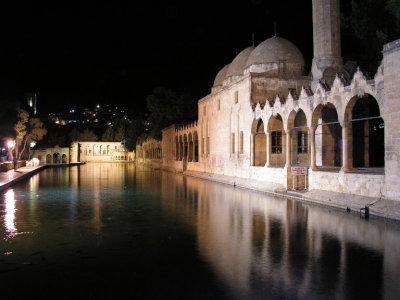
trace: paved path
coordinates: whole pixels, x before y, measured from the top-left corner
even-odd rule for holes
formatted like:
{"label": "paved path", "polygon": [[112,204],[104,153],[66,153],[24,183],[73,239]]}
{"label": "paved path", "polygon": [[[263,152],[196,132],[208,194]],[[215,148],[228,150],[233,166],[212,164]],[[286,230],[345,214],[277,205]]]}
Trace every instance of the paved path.
{"label": "paved path", "polygon": [[29,177],[46,167],[47,166],[39,166],[37,167],[24,167],[20,168],[15,171],[11,170],[7,172],[0,172],[0,191],[1,191],[9,187],[13,184],[19,181]]}

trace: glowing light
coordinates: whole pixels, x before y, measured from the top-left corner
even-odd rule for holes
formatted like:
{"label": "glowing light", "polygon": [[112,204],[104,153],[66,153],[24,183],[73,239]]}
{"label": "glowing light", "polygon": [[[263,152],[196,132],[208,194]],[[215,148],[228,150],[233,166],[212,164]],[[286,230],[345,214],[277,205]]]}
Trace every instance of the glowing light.
{"label": "glowing light", "polygon": [[33,148],[36,146],[37,142],[36,141],[33,141],[30,143],[30,147]]}
{"label": "glowing light", "polygon": [[15,235],[17,230],[15,224],[15,210],[16,212],[15,205],[15,195],[13,189],[9,189],[5,194],[5,204],[6,208],[5,221],[5,225],[4,223],[9,238],[11,238]]}
{"label": "glowing light", "polygon": [[100,108],[100,105],[95,106],[98,108]]}
{"label": "glowing light", "polygon": [[15,141],[11,140],[10,139],[7,143],[7,147],[9,148],[13,148],[15,144]]}

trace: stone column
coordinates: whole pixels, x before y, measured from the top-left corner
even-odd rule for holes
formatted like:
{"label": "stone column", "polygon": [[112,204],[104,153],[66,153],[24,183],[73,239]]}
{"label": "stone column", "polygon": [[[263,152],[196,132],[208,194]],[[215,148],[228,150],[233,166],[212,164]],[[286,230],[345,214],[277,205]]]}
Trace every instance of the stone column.
{"label": "stone column", "polygon": [[254,155],[255,157],[254,148],[254,133],[252,133],[250,137],[250,158],[251,166],[254,166],[255,164]]}
{"label": "stone column", "polygon": [[266,133],[266,165],[264,166],[269,167],[271,167],[271,158],[270,160],[271,154],[271,147],[272,143],[271,142],[271,133],[272,132],[268,131]]}
{"label": "stone column", "polygon": [[369,145],[369,120],[365,120],[364,123],[363,131],[364,133],[364,167],[368,168],[369,166],[370,168],[370,155],[369,150],[370,152]]}
{"label": "stone column", "polygon": [[292,156],[291,154],[292,150],[291,148],[292,144],[291,141],[291,130],[289,129],[287,130],[286,131],[286,167],[290,168],[292,164],[291,160]]}
{"label": "stone column", "polygon": [[309,130],[310,132],[310,143],[311,141],[310,149],[311,151],[310,166],[313,171],[317,170],[316,161],[316,150],[315,135],[316,127],[312,126],[311,127]]}
{"label": "stone column", "polygon": [[350,160],[349,158],[350,154],[349,147],[350,149],[349,136],[349,124],[343,124],[342,129],[342,153],[343,161],[342,170],[345,172],[349,172],[350,170]]}

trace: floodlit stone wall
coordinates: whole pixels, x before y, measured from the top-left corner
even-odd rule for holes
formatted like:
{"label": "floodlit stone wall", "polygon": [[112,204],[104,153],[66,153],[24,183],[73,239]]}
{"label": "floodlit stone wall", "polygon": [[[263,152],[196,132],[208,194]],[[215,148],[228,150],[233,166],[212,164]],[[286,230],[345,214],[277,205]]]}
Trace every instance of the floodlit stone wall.
{"label": "floodlit stone wall", "polygon": [[[163,157],[163,167],[177,171],[196,171],[264,181],[285,186],[288,189],[304,188],[326,190],[375,197],[387,197],[385,186],[385,167],[369,169],[353,167],[353,157],[358,153],[352,153],[352,145],[353,133],[351,128],[353,120],[352,109],[358,101],[366,101],[366,96],[371,97],[379,108],[380,116],[386,123],[381,125],[387,130],[386,118],[387,112],[385,95],[382,90],[377,90],[383,75],[378,74],[375,80],[368,81],[359,69],[349,83],[337,76],[332,85],[318,84],[315,90],[304,87],[297,93],[289,92],[285,98],[277,97],[272,101],[263,101],[263,103],[251,103],[251,74],[245,75],[239,80],[223,87],[216,92],[200,100],[198,104],[199,118],[198,123],[182,127],[169,127],[164,130],[162,145],[167,149]],[[180,152],[185,157],[189,150],[184,136],[197,131],[199,138],[199,162],[181,160]],[[308,177],[293,175],[292,168],[296,166],[305,166],[308,170]],[[281,131],[279,153],[273,153],[272,148],[277,149],[277,143],[272,141],[273,132]],[[256,132],[260,120],[262,121],[264,134]],[[263,156],[262,164],[257,162]],[[305,144],[301,147],[302,139]]]}
{"label": "floodlit stone wall", "polygon": [[129,152],[121,142],[85,142],[77,141],[72,143],[71,144],[70,149],[71,157],[70,159],[71,163],[78,162],[133,162],[135,159],[135,152]]}
{"label": "floodlit stone wall", "polygon": [[384,55],[382,71],[383,75],[383,81],[378,84],[378,88],[384,89],[379,92],[384,95],[385,103],[386,103],[385,110],[385,170],[386,192],[388,197],[392,199],[400,200],[400,189],[399,185],[400,181],[400,39],[384,46]]}
{"label": "floodlit stone wall", "polygon": [[[172,126],[163,130],[162,146],[163,150],[163,167],[175,171],[194,171],[260,181],[289,189],[313,189],[400,200],[400,94],[400,40],[385,45],[383,62],[373,80],[367,80],[359,68],[352,78],[343,70],[340,46],[339,0],[313,0],[314,56],[312,67],[312,77],[302,76],[301,72],[286,72],[280,68],[302,54],[289,42],[280,38],[268,39],[255,48],[251,47],[245,49],[226,67],[219,72],[210,94],[198,101],[198,120],[192,124],[181,126]],[[268,72],[258,66],[277,65],[277,72]],[[258,55],[274,60],[258,63]],[[229,68],[226,77],[222,79],[225,68]],[[267,52],[272,46],[276,53]],[[258,65],[251,63],[251,57]]]}
{"label": "floodlit stone wall", "polygon": [[66,147],[60,147],[56,146],[56,147],[44,149],[34,150],[31,158],[35,158],[39,159],[40,164],[66,164],[70,163],[70,148]]}

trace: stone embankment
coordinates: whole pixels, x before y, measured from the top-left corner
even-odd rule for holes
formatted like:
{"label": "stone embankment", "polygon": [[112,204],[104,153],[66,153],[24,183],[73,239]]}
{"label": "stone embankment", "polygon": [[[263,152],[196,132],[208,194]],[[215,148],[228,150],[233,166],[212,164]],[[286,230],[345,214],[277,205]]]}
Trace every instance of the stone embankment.
{"label": "stone embankment", "polygon": [[24,179],[29,177],[47,167],[45,166],[37,166],[35,167],[23,167],[19,168],[15,171],[16,170],[10,170],[6,172],[0,172],[0,192],[18,182]]}
{"label": "stone embankment", "polygon": [[31,166],[27,167],[28,166],[19,167],[16,171],[12,169],[8,171],[4,172],[0,172],[0,192],[6,189],[16,183],[33,175],[37,173],[45,168],[52,167],[60,167],[78,165],[83,164],[85,163],[71,163],[69,164],[55,164],[35,166]]}
{"label": "stone embankment", "polygon": [[190,171],[185,171],[184,175],[190,176],[232,185],[239,188],[244,188],[267,193],[286,198],[294,199],[299,201],[313,203],[319,205],[331,207],[337,209],[346,210],[347,212],[359,214],[365,218],[365,207],[368,207],[370,216],[390,219],[400,221],[400,202],[381,198],[366,197],[350,194],[320,190],[300,191],[287,191],[283,185],[276,184],[263,181],[239,178],[230,176]]}

